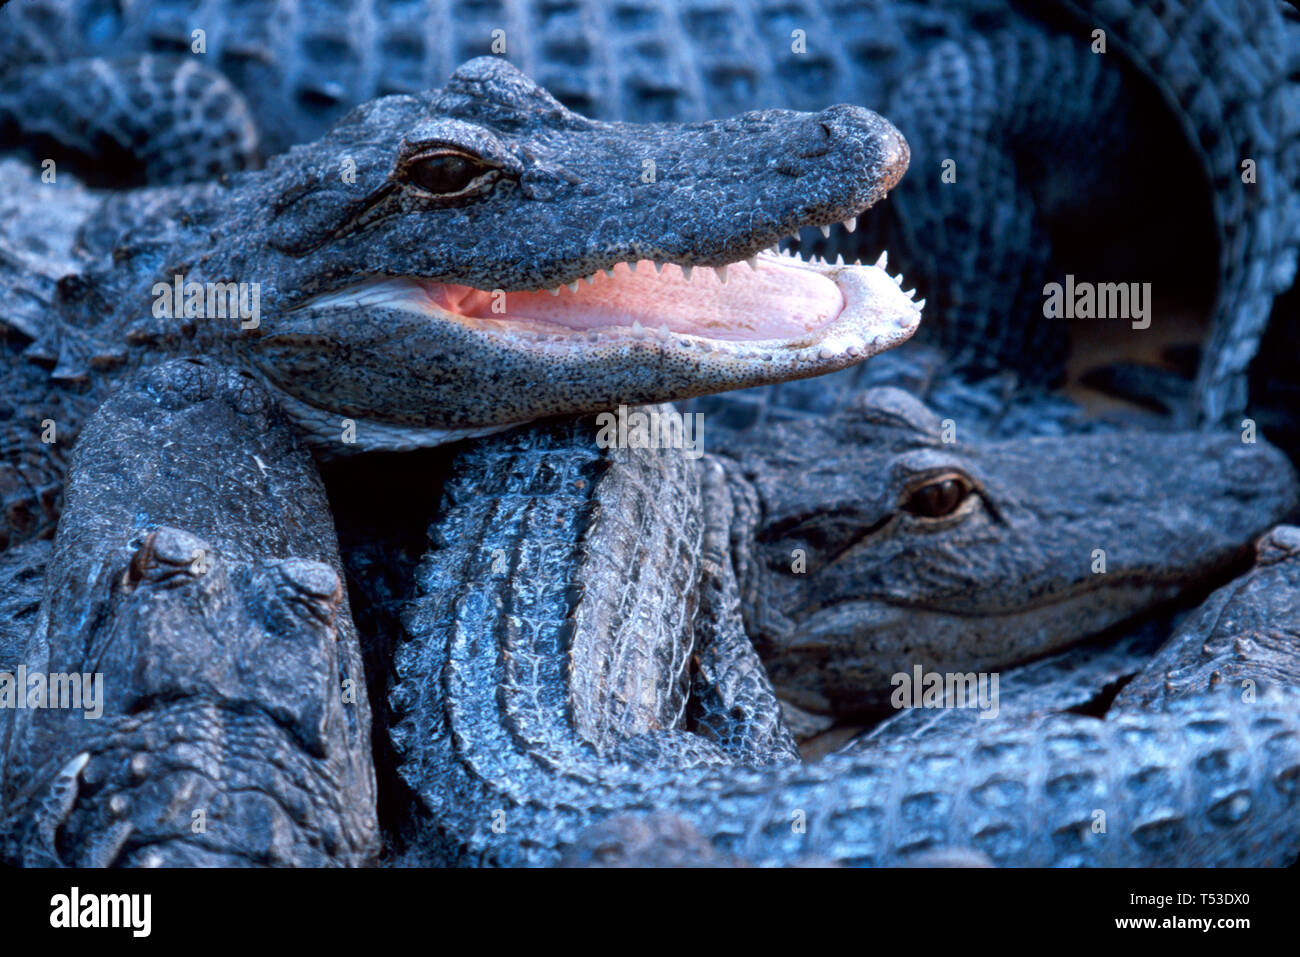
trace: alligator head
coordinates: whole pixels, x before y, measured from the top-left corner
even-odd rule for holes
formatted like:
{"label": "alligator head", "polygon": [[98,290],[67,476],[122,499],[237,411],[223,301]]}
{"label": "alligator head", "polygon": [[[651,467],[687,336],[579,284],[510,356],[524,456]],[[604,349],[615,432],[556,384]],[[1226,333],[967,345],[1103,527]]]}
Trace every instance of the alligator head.
{"label": "alligator head", "polygon": [[920,666],[934,672],[994,670],[1059,649],[1208,581],[1251,553],[1252,540],[1285,517],[1297,502],[1296,476],[1283,455],[1265,443],[1245,444],[1237,433],[1104,433],[996,441],[947,441],[943,422],[914,398],[896,389],[874,389],[852,413],[831,419],[818,431],[783,426],[734,451],[732,482],[749,502],[747,526],[734,534],[749,629],[780,691],[795,704],[816,711],[870,711],[888,706],[892,676]]}
{"label": "alligator head", "polygon": [[273,401],[247,372],[196,359],[161,363],[116,393],[94,414],[78,442],[41,608],[23,663],[35,682],[17,689],[36,703],[12,712],[0,792],[0,857],[42,865],[307,865],[366,862],[377,847],[369,713],[357,635],[348,610],[325,493],[314,465]]}
{"label": "alligator head", "polygon": [[434,430],[481,431],[538,417],[670,399],[824,373],[850,365],[906,339],[918,327],[920,308],[880,267],[806,262],[767,251],[802,226],[852,222],[896,183],[908,164],[908,146],[891,124],[868,110],[842,104],[814,114],[771,109],[698,124],[600,123],[572,113],[502,59],[479,58],[460,67],[442,91],[382,98],[352,111],[323,138],[274,159],[266,168],[190,194],[170,218],[189,226],[162,263],[150,263],[150,282],[257,282],[261,315],[255,324],[218,320],[214,337],[262,374],[311,436],[336,441],[344,415],[376,427],[358,429],[358,448],[380,443],[434,444]]}

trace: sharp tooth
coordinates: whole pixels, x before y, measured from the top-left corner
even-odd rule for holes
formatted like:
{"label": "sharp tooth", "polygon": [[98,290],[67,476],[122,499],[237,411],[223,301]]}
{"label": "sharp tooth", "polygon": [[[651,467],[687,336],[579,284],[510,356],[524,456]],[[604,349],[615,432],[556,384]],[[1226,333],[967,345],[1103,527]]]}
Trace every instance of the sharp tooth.
{"label": "sharp tooth", "polygon": [[836,265],[839,266],[845,266],[844,258],[842,254],[837,254]]}
{"label": "sharp tooth", "polygon": [[691,282],[694,266],[684,266],[681,267],[684,278],[687,282]]}
{"label": "sharp tooth", "polygon": [[914,289],[904,291],[904,295],[910,298],[914,298],[916,291],[915,287]]}
{"label": "sharp tooth", "polygon": [[775,254],[780,254],[781,250],[778,242],[773,244],[769,251]]}
{"label": "sharp tooth", "polygon": [[631,328],[632,334],[635,338],[643,338],[645,334],[645,330],[635,318]]}
{"label": "sharp tooth", "polygon": [[568,284],[568,287],[571,292],[576,294],[578,292],[580,281],[576,280]]}
{"label": "sharp tooth", "polygon": [[756,255],[746,259],[746,262],[752,271],[758,271],[758,259]]}
{"label": "sharp tooth", "polygon": [[630,273],[635,273],[640,261],[634,260],[627,263]]}
{"label": "sharp tooth", "polygon": [[927,301],[926,299],[922,299],[914,302],[914,307],[918,312],[923,309]]}
{"label": "sharp tooth", "polygon": [[888,262],[887,259],[887,252],[883,250],[875,264],[876,267],[882,269],[887,269]]}
{"label": "sharp tooth", "polygon": [[668,339],[670,336],[670,330],[666,323],[664,323],[656,330],[656,334],[662,339]]}
{"label": "sharp tooth", "polygon": [[654,270],[657,275],[661,274],[665,263],[656,260],[653,264]]}
{"label": "sharp tooth", "polygon": [[724,265],[720,267],[715,267],[715,272],[719,280],[722,284],[726,284],[728,280],[729,265]]}
{"label": "sharp tooth", "polygon": [[594,285],[596,275],[592,273],[592,275],[585,277],[585,281],[586,281],[588,285]]}
{"label": "sharp tooth", "polygon": [[830,232],[830,227],[827,225],[823,225],[819,227],[819,228],[824,238],[829,238]]}
{"label": "sharp tooth", "polygon": [[899,287],[901,288],[903,277],[901,273],[894,277],[894,280]]}
{"label": "sharp tooth", "polygon": [[857,224],[857,217],[853,216],[843,221],[842,224],[846,231],[850,233],[855,231]]}
{"label": "sharp tooth", "polygon": [[550,294],[554,296],[558,296],[560,292],[560,287],[556,287],[549,290]]}
{"label": "sharp tooth", "polygon": [[603,270],[608,277],[614,278],[614,267],[608,267]]}

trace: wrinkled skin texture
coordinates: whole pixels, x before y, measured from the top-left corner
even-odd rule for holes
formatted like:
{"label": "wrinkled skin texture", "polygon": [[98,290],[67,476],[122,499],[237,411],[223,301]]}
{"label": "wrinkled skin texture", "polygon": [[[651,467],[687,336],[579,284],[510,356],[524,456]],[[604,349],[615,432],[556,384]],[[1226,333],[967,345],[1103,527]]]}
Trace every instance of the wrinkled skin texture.
{"label": "wrinkled skin texture", "polygon": [[137,866],[362,864],[378,852],[368,701],[325,494],[310,457],[263,389],[251,378],[215,364],[181,361],[160,366],[116,394],[87,425],[73,465],[64,520],[53,547],[43,606],[21,662],[32,673],[101,674],[98,718],[73,709],[6,710],[0,815],[5,859],[26,865]]}
{"label": "wrinkled skin texture", "polygon": [[[1024,716],[906,748],[883,747],[811,765],[800,764],[771,684],[743,629],[756,616],[743,600],[736,572],[765,534],[745,519],[755,488],[730,465],[708,456],[696,464],[672,451],[598,450],[580,424],[533,428],[466,449],[447,464],[447,508],[432,525],[434,547],[415,574],[418,594],[405,612],[389,706],[398,772],[419,798],[400,837],[404,863],[611,863],[645,859],[646,833],[668,835],[658,850],[684,863],[928,863],[957,860],[1001,863],[1268,863],[1294,853],[1283,783],[1293,756],[1273,746],[1268,766],[1232,771],[1257,807],[1225,841],[1213,782],[1186,782],[1199,796],[1177,808],[1180,831],[1148,817],[1168,800],[1160,788],[1132,787],[1152,761],[1188,760],[1186,723],[1218,712],[1219,702],[1197,699],[1176,713],[1131,715],[1123,728],[1083,718]],[[1024,792],[1023,813],[1000,828],[950,812],[959,795],[983,793],[997,779],[1056,781],[1057,770],[1090,776],[1086,797],[1059,787]],[[870,410],[839,425],[869,453],[872,420],[884,446],[918,442],[907,416],[925,418],[902,393],[870,393]],[[1262,746],[1295,718],[1294,706],[1267,702],[1258,714],[1228,711],[1210,747],[1240,752]],[[1102,843],[1074,825],[1080,804],[1120,814],[1135,828]],[[786,482],[794,482],[825,452],[790,434]],[[1250,498],[1261,530],[1288,504],[1295,489],[1280,486],[1277,495]],[[1025,853],[1042,826],[1062,827],[1070,838],[1044,857]],[[61,821],[69,788],[55,775],[41,812]],[[1189,513],[1196,490],[1180,485],[1160,490],[1164,507]],[[97,861],[118,859],[65,835],[61,852]],[[952,766],[968,769],[962,777],[902,775],[903,767]],[[289,751],[312,739],[299,715],[278,750]],[[794,810],[810,813],[806,839],[784,839]],[[45,859],[41,843],[17,828],[30,860]],[[904,809],[908,822],[882,831],[874,819]],[[918,794],[947,794],[917,819]],[[482,808],[503,810],[508,828],[500,835]],[[242,692],[274,701],[274,689],[254,684]],[[150,619],[127,619],[142,636],[155,634]],[[782,459],[768,442],[758,471]],[[1140,751],[1129,744],[1136,728],[1152,743]],[[1247,456],[1270,463],[1275,453],[1256,446]],[[1074,619],[1078,636],[1105,622]],[[240,593],[243,577],[229,574],[225,590]],[[257,616],[276,621],[261,599],[252,603]],[[1066,486],[1078,494],[1097,485],[1082,479]],[[823,511],[843,489],[823,488]],[[639,819],[650,808],[670,816],[658,822]],[[226,436],[237,432],[218,419],[210,426]],[[949,660],[959,664],[970,650],[956,646]],[[1182,570],[1188,579],[1210,572],[1207,566]],[[499,643],[501,654],[483,654],[483,642]],[[1051,442],[1034,446],[1049,464]],[[148,568],[154,545],[134,564]],[[1148,449],[1122,446],[1133,459]]]}
{"label": "wrinkled skin texture", "polygon": [[[697,716],[688,718],[688,721],[697,721],[697,729],[702,730],[705,740],[717,742],[724,754],[732,756],[744,756],[748,741],[753,741],[752,737],[747,738],[745,725],[735,730],[730,728],[715,716],[726,714],[728,705],[734,700],[734,692],[722,695],[720,702],[723,707],[719,708],[707,700],[711,687],[729,688],[727,677],[733,674],[737,676],[729,687],[743,689],[741,700],[754,700],[755,696],[762,698],[764,685],[754,677],[754,667],[749,661],[734,671],[728,671],[730,657],[727,648],[744,649],[743,640],[737,641],[733,634],[721,636],[704,644],[701,649],[704,654],[699,674],[703,676],[701,682],[702,688],[692,690],[687,707],[688,713]],[[779,721],[772,719],[770,709],[759,709],[748,716],[759,715],[762,719],[751,724],[760,730],[760,748],[755,753],[780,754],[782,747]],[[636,764],[651,766],[658,762],[676,760],[675,753],[671,748],[662,748],[654,743],[638,742],[619,746],[625,753],[634,757]],[[1192,841],[1178,844],[1178,852],[1193,860],[1223,860],[1224,849],[1208,843]],[[687,739],[678,741],[679,749],[691,763],[710,763],[718,760],[718,754],[696,742]],[[1246,742],[1248,747],[1253,729],[1249,728],[1251,722],[1234,719],[1219,731],[1239,748]],[[1102,731],[1097,738],[1107,747],[1114,746],[1114,751],[1105,751],[1119,768],[1130,768],[1134,762],[1124,762],[1124,743],[1117,734],[1114,740],[1107,737],[1108,732]],[[1259,830],[1250,831],[1251,838],[1238,843],[1238,853],[1249,859],[1261,859],[1264,852],[1261,847],[1267,847],[1267,841],[1262,845],[1258,843]],[[1171,723],[1167,722],[1160,728],[1158,719],[1144,717],[1140,720],[1152,722],[1151,726],[1156,728],[1157,738],[1162,732],[1165,736],[1160,738],[1162,745],[1176,747],[1180,738],[1175,734],[1170,735]],[[832,788],[825,806],[835,808],[838,799],[861,796],[852,793],[855,789],[852,782],[844,782],[838,794]],[[1159,841],[1138,840],[1139,848],[1127,850],[1133,855],[1151,854],[1162,850],[1158,847]],[[1247,828],[1267,827],[1269,823],[1276,823],[1278,817],[1265,814],[1259,823],[1252,822],[1247,824]],[[863,859],[850,849],[841,848],[834,853],[845,859]],[[1063,84],[1069,86],[1075,81],[1067,71],[1060,71]],[[1285,759],[1272,755],[1280,761],[1276,766],[1283,772],[1283,781],[1288,768]],[[719,570],[711,573],[713,580],[723,581],[727,577]],[[1285,848],[1288,836],[1283,833],[1277,846]],[[1006,290],[990,284],[1002,298],[1006,298]],[[1068,47],[1053,48],[1049,44],[1048,53],[1059,53]],[[994,846],[993,850],[1005,858],[1006,849]],[[729,602],[724,601],[720,604],[724,609],[731,605],[739,605],[738,601]],[[826,842],[825,830],[818,834],[817,841]],[[711,617],[707,620],[726,621],[730,614],[717,618]],[[1003,50],[1016,48],[1016,43],[997,48]],[[1142,760],[1150,757],[1129,754],[1128,757]],[[953,827],[959,830],[962,826],[962,821],[953,821]],[[1081,731],[1081,738],[1090,737],[1090,731]],[[1202,707],[1202,714],[1210,714],[1210,707]],[[906,858],[915,859],[917,854],[905,853]],[[1193,810],[1193,815],[1203,808],[1198,804]],[[1147,795],[1154,800],[1159,801],[1159,795]],[[665,698],[671,704],[675,699],[670,695]],[[735,797],[737,792],[727,793],[728,798]],[[1028,88],[1033,88],[1035,84],[1020,84]],[[914,805],[909,802],[903,805],[907,809]],[[1103,91],[1107,88],[1104,82],[1099,85]],[[296,241],[291,235],[288,240],[291,244]],[[1152,836],[1149,832],[1144,832],[1148,838]],[[1050,62],[1054,59],[1050,56],[1046,59]],[[1030,760],[1030,766],[1038,767]],[[1057,63],[1063,58],[1055,57]],[[1078,88],[1087,88],[1085,83]],[[941,78],[943,71],[937,71]],[[1287,720],[1285,713],[1281,720]],[[1265,729],[1261,734],[1270,733]],[[987,830],[979,833],[987,835]],[[1206,857],[1196,857],[1197,853]],[[992,842],[996,845],[996,836]],[[743,757],[747,762],[750,757]],[[983,793],[976,789],[975,793]]]}

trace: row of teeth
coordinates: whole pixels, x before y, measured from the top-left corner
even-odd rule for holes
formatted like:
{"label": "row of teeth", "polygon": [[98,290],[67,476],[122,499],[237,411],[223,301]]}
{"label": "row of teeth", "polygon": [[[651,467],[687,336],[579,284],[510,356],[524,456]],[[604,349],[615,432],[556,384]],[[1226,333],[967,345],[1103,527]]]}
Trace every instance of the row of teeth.
{"label": "row of teeth", "polygon": [[[718,267],[696,266],[680,266],[684,277],[689,282],[697,269],[704,273],[713,272],[720,283],[727,284],[732,263]],[[567,288],[574,293],[578,292],[581,282],[585,281],[589,285],[593,285],[599,273],[594,273],[581,280],[576,280],[567,284]],[[743,260],[754,272],[758,270],[758,255]],[[654,272],[659,275],[666,264],[664,261],[653,261]],[[631,272],[636,273],[638,261],[629,261],[622,264],[627,266]],[[607,267],[601,271],[613,279],[615,267]],[[548,289],[552,295],[558,295],[565,286]],[[771,251],[776,252],[776,247]]]}
{"label": "row of teeth", "polygon": [[[694,337],[673,332],[665,322],[657,327],[647,327],[634,320],[630,327],[615,327],[605,330],[576,331],[565,334],[544,333],[527,331],[512,331],[503,333],[508,339],[548,342],[569,346],[581,343],[615,342],[624,340],[628,334],[637,339],[657,339],[664,342],[671,342],[682,348],[696,348],[703,352],[734,352],[746,347],[748,343]],[[851,356],[859,355],[866,344],[860,340],[838,350],[824,344],[817,355],[822,359],[830,359],[843,352]],[[882,253],[873,265],[885,271],[888,264],[887,251]],[[914,309],[919,313],[927,303],[923,298],[912,303]],[[892,277],[901,290],[903,277],[901,273]],[[767,353],[760,358],[769,361],[776,359],[775,353]],[[903,291],[909,299],[914,299],[916,289]],[[782,252],[780,255],[796,259],[801,257]]]}
{"label": "row of teeth", "polygon": [[[680,265],[684,277],[687,282],[691,282],[694,271],[698,269],[704,273],[713,272],[720,283],[727,284],[729,276],[729,270],[733,264],[728,264],[718,267]],[[589,285],[593,285],[599,273],[594,273],[579,280],[549,289],[550,294],[558,296],[563,288],[567,288],[573,293],[577,293],[583,280]],[[797,253],[793,254],[787,253],[779,249],[779,244],[774,244],[768,251],[774,254],[782,255],[806,262],[815,262],[821,265],[830,265],[825,259],[804,260]],[[857,226],[857,215],[845,220],[840,223],[848,233],[854,232]],[[743,260],[752,271],[757,271],[759,256],[757,254]],[[666,262],[655,259],[653,266],[656,276],[660,274]],[[600,270],[613,279],[616,265]],[[827,225],[819,226],[823,236],[829,238],[831,226]],[[637,260],[624,263],[635,274],[638,264]],[[841,254],[835,264],[842,267],[845,263]],[[798,241],[798,232],[791,237],[794,241]],[[862,265],[860,261],[855,261],[853,265]]]}

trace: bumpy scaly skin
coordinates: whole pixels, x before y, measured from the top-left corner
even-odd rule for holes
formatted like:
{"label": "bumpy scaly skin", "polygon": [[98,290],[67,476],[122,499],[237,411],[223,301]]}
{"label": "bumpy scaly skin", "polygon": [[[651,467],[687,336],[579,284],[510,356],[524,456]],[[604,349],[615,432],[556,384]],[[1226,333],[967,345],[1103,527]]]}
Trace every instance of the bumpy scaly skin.
{"label": "bumpy scaly skin", "polygon": [[377,852],[374,775],[370,750],[370,718],[357,638],[342,587],[337,547],[322,484],[308,454],[265,392],[248,376],[213,364],[182,360],[160,366],[120,391],[89,421],[71,469],[67,511],[54,544],[43,606],[23,660],[30,674],[100,673],[102,717],[90,719],[77,709],[7,710],[1,807],[4,858],[30,865],[293,865],[362,864]]}
{"label": "bumpy scaly skin", "polygon": [[[646,846],[645,832],[668,834],[675,861],[905,863],[934,848],[974,850],[1001,864],[1148,864],[1281,863],[1293,856],[1300,841],[1294,814],[1300,719],[1294,698],[1249,710],[1200,697],[1179,708],[1103,722],[1072,716],[1002,722],[965,734],[800,765],[788,750],[769,682],[750,657],[726,654],[726,634],[706,634],[696,646],[689,623],[706,590],[719,608],[740,597],[707,557],[723,530],[709,525],[748,493],[707,456],[698,466],[676,452],[596,449],[590,423],[524,430],[481,442],[456,458],[446,490],[447,507],[430,529],[434,547],[419,568],[390,699],[400,773],[422,802],[429,826],[411,836],[427,853],[475,863],[512,864],[620,862]],[[1246,507],[1255,521],[1229,521],[1243,543],[1287,509],[1296,490],[1286,482]],[[1085,497],[1098,476],[1068,471],[1082,439],[1058,442],[1061,489]],[[918,564],[912,577],[922,606],[945,586]],[[720,856],[713,859],[676,824],[645,817],[660,812],[682,819]],[[1196,756],[1219,752],[1264,755],[1256,764],[1234,758],[1225,770]],[[697,696],[722,688],[727,708],[692,709],[691,683]],[[758,750],[770,768],[757,767],[743,733],[774,728]],[[1242,789],[1252,811],[1243,818],[1222,797]],[[967,647],[944,663],[963,670],[980,652]],[[1108,814],[1108,835],[1090,832],[1094,810]],[[1155,451],[1131,448],[1119,472]],[[728,563],[745,551],[743,518]],[[839,517],[866,535],[869,516]],[[1027,575],[1017,577],[1023,600],[1038,586]],[[1128,595],[1099,603],[1128,601],[1131,610],[1150,599]],[[1194,535],[1170,554],[1195,555]],[[1275,466],[1277,455],[1256,449],[1246,453]],[[1097,503],[1076,500],[1075,522]],[[808,459],[785,473],[789,481],[808,468]],[[825,515],[832,502],[821,500],[808,511]],[[801,811],[808,833],[790,827]],[[1204,737],[1188,731],[1204,717]],[[1146,570],[1134,554],[1133,578]],[[782,441],[793,459],[796,439]]]}
{"label": "bumpy scaly skin", "polygon": [[19,144],[36,164],[50,159],[92,185],[114,186],[179,183],[258,165],[257,129],[243,97],[225,76],[193,58],[146,56],[128,60],[76,59],[68,63],[18,66],[13,59],[2,59],[3,82],[0,86],[0,139]]}
{"label": "bumpy scaly skin", "polygon": [[1183,625],[1137,679],[1125,687],[1115,705],[1132,710],[1148,707],[1208,690],[1257,694],[1267,687],[1293,688],[1300,686],[1300,614],[1296,597],[1300,594],[1300,527],[1286,525],[1274,529],[1258,543],[1257,568],[1214,593]]}
{"label": "bumpy scaly skin", "polygon": [[[6,435],[0,488],[7,514],[0,538],[18,540],[47,531],[56,515],[63,454],[86,416],[126,372],[178,355],[208,353],[260,375],[318,451],[338,453],[429,445],[539,417],[706,393],[842,369],[908,338],[919,323],[919,307],[880,269],[778,265],[774,257],[758,257],[757,277],[810,270],[843,296],[843,311],[820,327],[771,338],[730,339],[620,326],[591,332],[530,331],[526,314],[513,326],[510,293],[557,286],[641,257],[676,263],[660,280],[683,284],[686,267],[721,266],[754,256],[800,224],[845,219],[880,199],[907,167],[907,145],[884,119],[857,107],[835,107],[814,115],[772,110],[697,124],[644,126],[590,121],[571,113],[507,63],[485,58],[463,65],[441,90],[374,101],[354,111],[322,139],[275,158],[267,168],[210,183],[123,192],[93,208],[83,190],[21,174],[15,188],[30,190],[8,260],[0,246],[0,316],[25,360],[5,363],[5,392],[23,435]],[[431,196],[410,179],[409,165],[437,141],[490,159],[496,179],[482,194],[459,200]],[[244,304],[259,295],[255,324],[232,316],[172,317],[158,306],[178,277],[190,284],[244,284]],[[427,290],[438,282],[505,294],[506,313],[467,319],[434,306]],[[48,418],[58,428],[59,442],[47,442],[38,428]],[[374,277],[397,277],[381,295],[365,284]],[[51,234],[35,249],[23,248],[41,226]],[[583,297],[567,291],[555,301],[562,310]],[[693,281],[725,299],[713,277]],[[653,183],[640,179],[651,159],[657,172]],[[351,419],[356,441],[343,441]],[[721,218],[701,221],[701,207]]]}
{"label": "bumpy scaly skin", "polygon": [[[1199,413],[1217,424],[1244,407],[1244,375],[1275,296],[1292,282],[1300,233],[1300,84],[1295,83],[1300,25],[1294,9],[1276,0],[1175,0],[1154,10],[1136,0],[962,0],[851,0],[704,0],[550,4],[513,0],[452,7],[441,0],[399,4],[331,4],[326,17],[304,2],[249,6],[160,0],[115,16],[84,0],[17,0],[5,11],[12,31],[0,62],[27,63],[125,52],[184,55],[196,25],[208,31],[202,64],[224,74],[245,92],[271,153],[320,134],[343,110],[372,96],[432,86],[462,58],[492,52],[494,38],[505,39],[505,54],[578,111],[607,118],[693,120],[766,105],[815,110],[837,100],[883,108],[914,145],[916,171],[895,195],[896,225],[887,244],[936,307],[929,328],[951,354],[982,369],[1016,368],[1030,377],[1056,375],[1065,341],[1041,316],[1043,282],[1077,270],[1052,264],[1049,222],[1063,219],[1066,233],[1080,210],[1103,211],[1108,238],[1138,233],[1126,275],[1104,275],[1107,282],[1150,279],[1154,251],[1168,247],[1183,279],[1200,241],[1193,229],[1175,238],[1162,233],[1153,196],[1181,162],[1169,143],[1184,135],[1198,167],[1174,198],[1180,222],[1204,212],[1216,238],[1218,291],[1210,344],[1198,387]],[[940,181],[941,163],[956,161],[956,182]],[[1093,54],[1094,29],[1105,30],[1107,53]],[[1242,183],[1244,159],[1255,162],[1255,182]],[[796,52],[793,30],[803,31],[804,52]]]}

